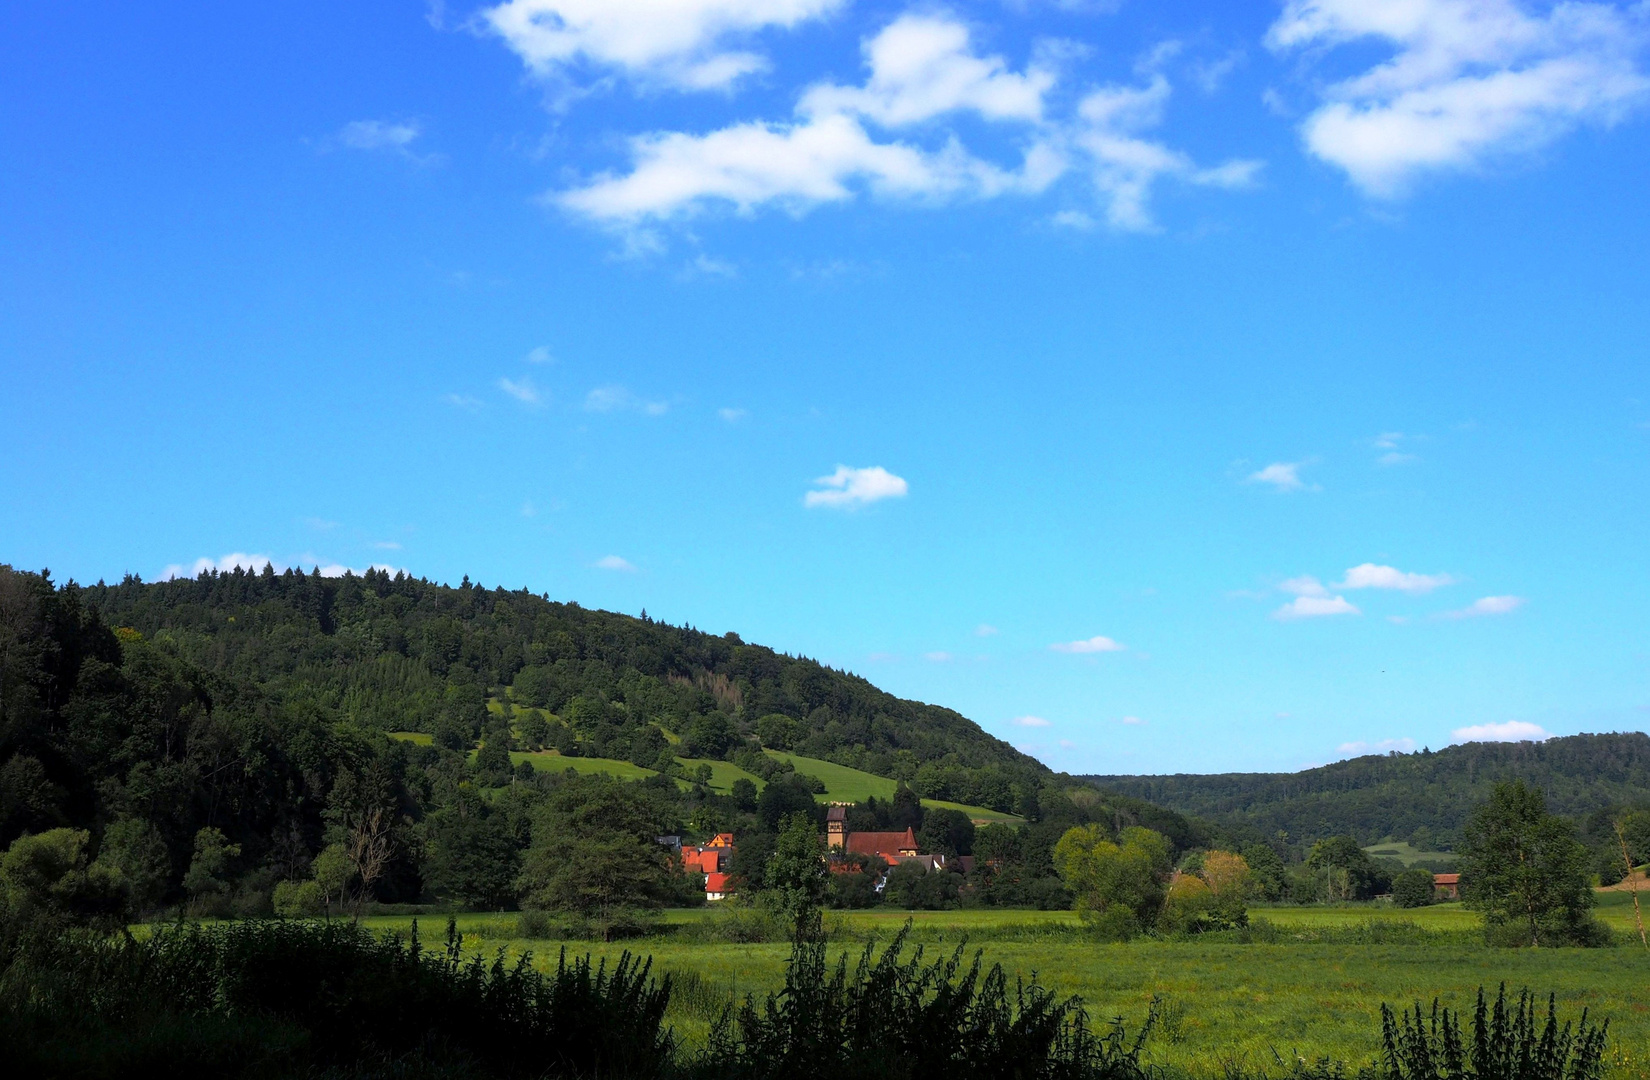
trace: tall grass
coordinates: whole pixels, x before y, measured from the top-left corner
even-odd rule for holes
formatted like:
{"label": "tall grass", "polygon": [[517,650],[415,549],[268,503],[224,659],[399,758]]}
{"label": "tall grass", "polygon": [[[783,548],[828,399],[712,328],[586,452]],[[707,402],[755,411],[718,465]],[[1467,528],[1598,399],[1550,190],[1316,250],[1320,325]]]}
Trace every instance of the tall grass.
{"label": "tall grass", "polygon": [[1459,1015],[1434,1002],[1429,1016],[1417,1002],[1412,1011],[1395,1014],[1387,1004],[1382,1006],[1384,1062],[1388,1080],[1601,1080],[1608,1025],[1590,1022],[1585,1008],[1579,1020],[1558,1025],[1555,1000],[1549,996],[1545,1023],[1538,1022],[1538,1001],[1527,990],[1520,992],[1515,1006],[1509,1007],[1503,983],[1492,1008],[1488,1007],[1483,990],[1479,988],[1470,1039],[1463,1037]]}
{"label": "tall grass", "polygon": [[878,956],[875,945],[867,945],[851,974],[844,954],[831,971],[824,941],[801,941],[794,946],[783,989],[768,996],[760,1006],[749,997],[737,1011],[729,1011],[713,1031],[705,1052],[688,1066],[690,1073],[722,1080],[854,1080],[889,1077],[906,1080],[1139,1080],[1147,1074],[1139,1058],[1151,1026],[1150,1018],[1131,1041],[1119,1021],[1097,1036],[1079,998],[1060,1000],[1049,990],[1017,980],[1012,987],[1000,964],[985,970],[978,952],[966,967],[961,945],[947,958],[925,965],[920,946],[906,958],[903,930]]}
{"label": "tall grass", "polygon": [[543,1076],[655,1076],[668,1068],[677,1047],[662,1023],[670,985],[650,978],[650,964],[623,955],[612,967],[562,955],[553,971],[539,972],[527,960],[464,958],[452,923],[443,949],[426,951],[417,937],[376,937],[352,923],[241,922],[164,928],[144,940],[63,934],[29,943],[0,978],[0,1033],[24,1055],[25,1074],[124,1076],[146,1067],[210,1066],[224,1076],[304,1075],[317,1069],[413,1071],[433,1075]]}

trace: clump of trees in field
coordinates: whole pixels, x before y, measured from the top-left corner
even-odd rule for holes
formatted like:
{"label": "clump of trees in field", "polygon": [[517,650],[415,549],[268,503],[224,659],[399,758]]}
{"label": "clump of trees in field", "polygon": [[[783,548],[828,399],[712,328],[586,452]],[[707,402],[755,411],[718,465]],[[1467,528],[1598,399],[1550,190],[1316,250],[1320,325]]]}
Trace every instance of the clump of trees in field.
{"label": "clump of trees in field", "polygon": [[1214,929],[1231,929],[1247,925],[1247,903],[1253,892],[1253,875],[1243,855],[1221,850],[1194,853],[1177,870],[1170,841],[1155,831],[1138,826],[1125,827],[1113,837],[1099,824],[1091,824],[1067,830],[1055,848],[1054,858],[1062,878],[1075,897],[1075,909],[1102,939],[1124,940],[1146,931],[1193,932]]}

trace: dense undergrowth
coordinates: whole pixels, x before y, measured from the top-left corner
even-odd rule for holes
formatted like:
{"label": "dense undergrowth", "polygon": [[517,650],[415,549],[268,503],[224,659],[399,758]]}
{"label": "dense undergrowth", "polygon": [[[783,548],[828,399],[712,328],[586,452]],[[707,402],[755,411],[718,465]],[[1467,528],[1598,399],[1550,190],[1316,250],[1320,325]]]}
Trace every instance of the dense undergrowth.
{"label": "dense undergrowth", "polygon": [[[867,943],[855,964],[845,955],[831,964],[823,932],[793,944],[781,990],[742,998],[691,974],[665,977],[627,952],[611,963],[567,956],[542,971],[527,957],[467,957],[455,923],[440,947],[426,949],[416,936],[378,935],[350,922],[253,921],[163,927],[141,936],[58,929],[11,940],[0,977],[0,1057],[15,1075],[49,1077],[398,1078],[630,1077],[679,1080],[856,1080],[873,1076],[922,1080],[1176,1080],[1179,1074],[1143,1059],[1147,1038],[1174,1040],[1180,1002],[1154,999],[1144,1023],[1131,1033],[1120,1020],[1093,1024],[1083,1001],[1010,976],[953,941],[932,961],[904,930],[885,946]],[[1385,1016],[1385,1055],[1361,1064],[1279,1058],[1262,1066],[1227,1059],[1223,1080],[1600,1080],[1606,1029],[1587,1020],[1559,1026],[1550,1004],[1544,1025],[1528,995],[1509,1007],[1504,995],[1489,1010],[1481,995],[1470,1038],[1449,1010]],[[667,1025],[666,1013],[705,1024],[710,1038],[689,1049]]]}

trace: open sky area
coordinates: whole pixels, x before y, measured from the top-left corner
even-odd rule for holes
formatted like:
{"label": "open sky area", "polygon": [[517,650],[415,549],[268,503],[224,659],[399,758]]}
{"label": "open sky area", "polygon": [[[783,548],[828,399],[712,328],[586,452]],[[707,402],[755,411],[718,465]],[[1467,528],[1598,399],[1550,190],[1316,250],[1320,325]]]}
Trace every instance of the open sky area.
{"label": "open sky area", "polygon": [[1650,704],[1650,3],[1454,0],[1150,4],[1140,0],[512,0],[506,3],[120,4],[67,2],[12,7],[0,34],[0,561],[86,582],[248,564],[395,568],[454,583],[463,578],[724,632],[861,673],[890,692],[949,705],[1059,769],[1127,773],[1295,768],[1364,752],[1585,731],[1645,730]]}

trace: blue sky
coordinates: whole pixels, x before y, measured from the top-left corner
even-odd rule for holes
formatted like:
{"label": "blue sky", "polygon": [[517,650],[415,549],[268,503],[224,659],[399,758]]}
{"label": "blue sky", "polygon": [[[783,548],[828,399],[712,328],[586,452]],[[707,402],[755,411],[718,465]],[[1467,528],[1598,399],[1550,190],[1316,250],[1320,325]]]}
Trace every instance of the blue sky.
{"label": "blue sky", "polygon": [[726,631],[859,672],[894,692],[950,705],[1062,769],[1109,772],[1289,769],[1375,748],[1644,727],[1650,719],[1650,304],[1650,9],[1643,4],[1297,0],[1282,5],[1008,2],[945,5],[814,0],[515,0],[510,4],[30,5],[0,27],[0,561],[88,581],[250,561],[335,568],[385,564]]}

